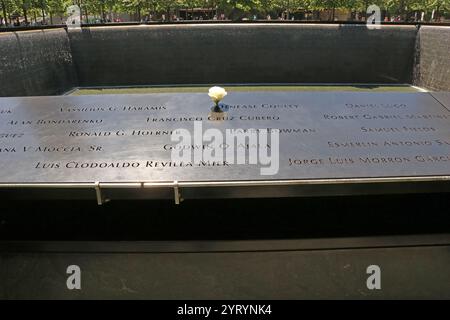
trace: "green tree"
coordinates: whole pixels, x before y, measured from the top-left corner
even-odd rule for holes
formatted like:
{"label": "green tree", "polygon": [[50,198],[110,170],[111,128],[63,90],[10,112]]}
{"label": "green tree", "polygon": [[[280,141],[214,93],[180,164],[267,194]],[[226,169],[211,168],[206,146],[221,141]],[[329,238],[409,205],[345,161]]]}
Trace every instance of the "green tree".
{"label": "green tree", "polygon": [[21,1],[15,0],[1,0],[0,5],[1,3],[1,10],[5,25],[6,24],[11,24],[12,22],[12,18],[11,16],[16,12],[20,11],[21,9]]}

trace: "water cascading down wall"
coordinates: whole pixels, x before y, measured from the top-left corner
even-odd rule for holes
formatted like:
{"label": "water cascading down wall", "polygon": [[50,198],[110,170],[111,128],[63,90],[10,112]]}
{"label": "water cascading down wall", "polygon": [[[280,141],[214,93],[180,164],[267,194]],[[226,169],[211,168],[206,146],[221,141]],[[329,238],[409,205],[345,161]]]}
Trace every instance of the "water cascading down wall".
{"label": "water cascading down wall", "polygon": [[363,25],[258,24],[189,24],[175,25],[88,27],[67,30],[63,28],[30,31],[0,32],[0,96],[58,95],[77,87],[194,84],[289,83],[386,84],[412,84],[436,91],[450,91],[450,27],[430,26],[384,26],[380,29],[371,30]]}

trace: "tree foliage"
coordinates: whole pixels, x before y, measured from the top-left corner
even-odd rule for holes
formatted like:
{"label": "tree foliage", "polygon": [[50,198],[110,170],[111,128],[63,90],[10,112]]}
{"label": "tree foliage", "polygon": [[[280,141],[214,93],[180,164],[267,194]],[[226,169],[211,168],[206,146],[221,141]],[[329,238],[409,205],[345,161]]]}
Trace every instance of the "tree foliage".
{"label": "tree foliage", "polygon": [[264,15],[268,13],[273,13],[305,11],[335,10],[340,9],[355,12],[365,12],[367,7],[372,4],[376,4],[387,14],[400,14],[408,12],[423,12],[429,16],[433,11],[437,14],[449,14],[450,8],[450,0],[0,0],[0,16],[4,24],[5,17],[9,24],[17,17],[27,21],[33,20],[48,23],[53,16],[63,17],[68,6],[75,4],[80,5],[84,22],[92,18],[104,20],[114,14],[127,13],[133,15],[134,19],[140,19],[151,15],[175,13],[179,9],[192,10],[196,8],[212,8],[224,12],[231,12],[237,10],[243,13]]}

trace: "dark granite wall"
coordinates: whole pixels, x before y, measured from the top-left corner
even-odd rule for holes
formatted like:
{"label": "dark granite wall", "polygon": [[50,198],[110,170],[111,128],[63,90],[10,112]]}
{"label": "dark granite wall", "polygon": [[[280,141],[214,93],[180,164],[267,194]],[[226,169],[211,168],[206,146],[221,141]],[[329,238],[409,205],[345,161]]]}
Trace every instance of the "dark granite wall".
{"label": "dark granite wall", "polygon": [[227,24],[223,25],[199,25],[95,27],[69,32],[73,54],[80,86],[135,85],[158,84],[261,83],[411,83],[415,41],[417,31],[414,26],[391,26],[378,30],[369,30],[363,25],[298,25]]}
{"label": "dark granite wall", "polygon": [[424,87],[431,90],[440,91],[450,91],[450,27],[421,26],[417,39],[416,56],[416,63],[414,79],[414,84]]}
{"label": "dark granite wall", "polygon": [[410,83],[433,90],[450,90],[450,27],[421,26],[419,33],[415,26],[388,26],[378,30],[369,30],[363,25],[240,24],[229,24],[219,25],[210,24],[206,25],[173,25],[96,27],[73,30],[68,33],[63,29],[10,32],[0,32],[0,96],[58,95],[77,86],[137,85],[162,84],[263,83]]}
{"label": "dark granite wall", "polygon": [[11,32],[4,32],[0,33],[0,96],[22,96],[45,95],[55,95],[60,94],[72,88],[77,85],[75,69],[74,68],[67,32],[63,28],[57,29]]}

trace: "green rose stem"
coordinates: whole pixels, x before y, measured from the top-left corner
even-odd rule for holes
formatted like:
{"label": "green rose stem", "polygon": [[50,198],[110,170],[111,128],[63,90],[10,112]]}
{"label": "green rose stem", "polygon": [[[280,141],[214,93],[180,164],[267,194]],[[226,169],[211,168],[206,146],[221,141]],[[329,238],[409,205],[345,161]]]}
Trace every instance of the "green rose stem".
{"label": "green rose stem", "polygon": [[222,110],[219,106],[219,101],[215,101],[215,104],[213,110],[215,112],[222,112]]}

